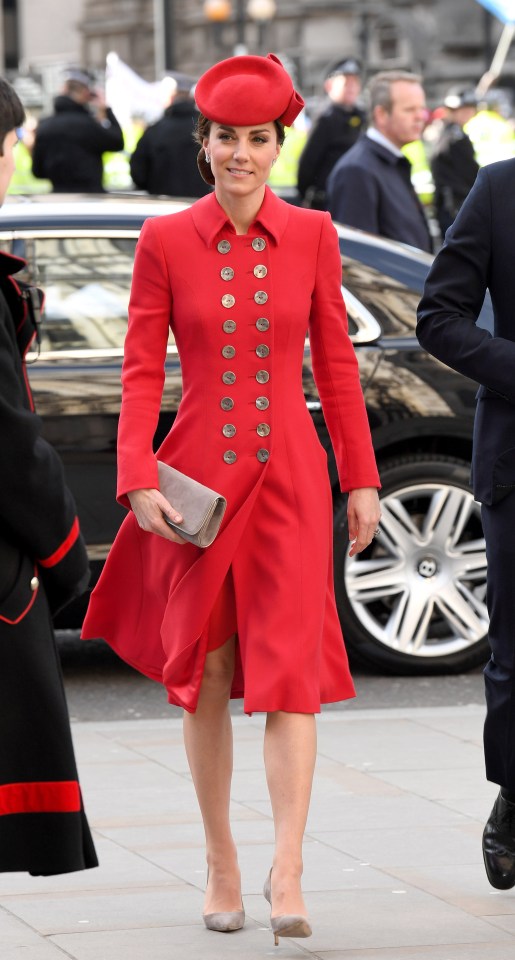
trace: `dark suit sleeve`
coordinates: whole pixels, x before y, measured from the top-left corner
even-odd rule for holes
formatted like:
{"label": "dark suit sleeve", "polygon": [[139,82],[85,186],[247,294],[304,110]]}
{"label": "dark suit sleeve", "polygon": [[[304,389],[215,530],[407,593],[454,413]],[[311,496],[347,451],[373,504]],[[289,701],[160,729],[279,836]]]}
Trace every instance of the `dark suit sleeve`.
{"label": "dark suit sleeve", "polygon": [[371,172],[353,164],[336,165],[328,180],[328,205],[333,219],[341,223],[376,234],[380,234],[378,217],[379,205],[379,198],[378,185],[374,176]]}
{"label": "dark suit sleeve", "polygon": [[65,483],[63,467],[57,453],[41,436],[42,423],[39,417],[26,406],[21,370],[14,343],[6,323],[7,309],[4,298],[0,293],[0,420],[3,455],[0,482],[0,526],[6,536],[36,562],[53,612],[86,589],[89,579],[89,570],[84,543],[80,534],[74,501]]}
{"label": "dark suit sleeve", "polygon": [[93,147],[100,152],[116,152],[124,149],[124,144],[123,132],[112,110],[106,107],[106,119],[103,123],[91,117],[90,130],[88,134],[90,147]]}
{"label": "dark suit sleeve", "polygon": [[492,200],[489,174],[486,166],[479,173],[475,184],[446,236],[446,240],[430,270],[418,310],[417,336],[422,346],[449,366],[515,404],[515,342],[499,337],[492,337],[489,332],[476,326],[477,321],[490,280],[493,227],[492,222]]}
{"label": "dark suit sleeve", "polygon": [[32,172],[35,177],[43,179],[47,178],[47,173],[45,161],[45,151],[41,147],[41,136],[38,136],[38,132],[36,130],[35,141],[33,147],[31,158],[32,164]]}

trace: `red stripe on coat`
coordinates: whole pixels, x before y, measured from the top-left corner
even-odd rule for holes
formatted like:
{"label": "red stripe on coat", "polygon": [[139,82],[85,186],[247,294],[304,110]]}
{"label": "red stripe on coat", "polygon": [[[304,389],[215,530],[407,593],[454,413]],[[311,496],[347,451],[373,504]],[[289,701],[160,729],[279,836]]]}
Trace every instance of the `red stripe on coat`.
{"label": "red stripe on coat", "polygon": [[0,815],[31,813],[69,813],[81,811],[81,799],[78,781],[61,781],[59,782],[31,782],[0,785]]}
{"label": "red stripe on coat", "polygon": [[54,553],[45,559],[41,559],[38,561],[43,567],[48,568],[52,567],[61,561],[71,548],[77,539],[80,531],[78,518],[75,518],[71,529],[67,537]]}
{"label": "red stripe on coat", "polygon": [[[16,625],[25,617],[35,602],[38,592],[38,586],[32,591],[30,600],[18,616],[13,619],[0,614],[0,621],[4,622],[10,625]],[[37,568],[35,565],[33,571],[33,576],[37,578]]]}

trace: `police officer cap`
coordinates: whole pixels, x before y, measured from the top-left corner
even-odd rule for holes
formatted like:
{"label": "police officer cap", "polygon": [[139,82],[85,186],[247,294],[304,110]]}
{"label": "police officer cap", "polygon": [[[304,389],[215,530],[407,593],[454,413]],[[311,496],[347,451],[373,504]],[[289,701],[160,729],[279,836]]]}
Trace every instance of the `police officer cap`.
{"label": "police officer cap", "polygon": [[331,77],[341,75],[352,75],[359,76],[362,71],[361,63],[355,58],[351,57],[337,60],[330,65],[329,66],[326,71],[325,78],[328,79]]}
{"label": "police officer cap", "polygon": [[444,106],[453,110],[465,106],[477,106],[478,100],[474,89],[469,87],[465,88],[461,87],[456,87],[449,90],[443,102]]}
{"label": "police officer cap", "polygon": [[290,126],[304,106],[304,101],[294,88],[291,78],[277,57],[273,53],[265,57],[251,55],[231,57],[214,65],[201,76],[195,88],[195,99],[200,112],[209,120],[231,126],[249,126],[278,120],[286,126]]}
{"label": "police officer cap", "polygon": [[94,77],[90,72],[84,69],[75,67],[69,67],[64,70],[63,75],[65,81],[73,81],[81,84],[89,88],[94,87]]}

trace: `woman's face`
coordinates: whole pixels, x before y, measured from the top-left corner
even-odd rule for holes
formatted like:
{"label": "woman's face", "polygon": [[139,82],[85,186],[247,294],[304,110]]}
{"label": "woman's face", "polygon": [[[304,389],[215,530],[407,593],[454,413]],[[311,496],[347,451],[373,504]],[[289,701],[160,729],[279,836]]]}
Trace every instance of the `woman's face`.
{"label": "woman's face", "polygon": [[232,127],[215,123],[211,124],[209,136],[203,140],[204,149],[210,156],[210,166],[215,179],[217,189],[231,194],[236,197],[245,197],[266,183],[274,160],[280,152],[275,124],[271,122],[252,127],[248,126]]}

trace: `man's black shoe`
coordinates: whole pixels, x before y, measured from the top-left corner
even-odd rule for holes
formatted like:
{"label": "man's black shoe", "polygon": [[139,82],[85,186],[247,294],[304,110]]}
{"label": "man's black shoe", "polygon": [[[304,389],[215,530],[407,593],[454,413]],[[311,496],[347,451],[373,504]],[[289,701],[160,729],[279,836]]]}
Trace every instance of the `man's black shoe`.
{"label": "man's black shoe", "polygon": [[483,832],[483,855],[487,876],[491,885],[498,889],[509,889],[515,886],[515,803],[505,800],[500,791]]}

